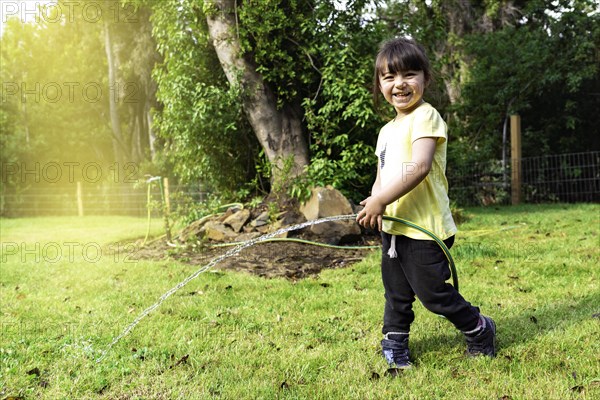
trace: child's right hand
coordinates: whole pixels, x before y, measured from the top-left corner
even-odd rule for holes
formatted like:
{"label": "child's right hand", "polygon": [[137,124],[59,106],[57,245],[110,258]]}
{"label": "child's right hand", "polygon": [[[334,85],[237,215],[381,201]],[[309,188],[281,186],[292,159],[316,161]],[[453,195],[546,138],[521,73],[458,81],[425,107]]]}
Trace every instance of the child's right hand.
{"label": "child's right hand", "polygon": [[374,229],[377,228],[381,231],[382,227],[382,218],[385,211],[386,205],[376,196],[371,196],[366,199],[360,202],[359,204],[364,206],[363,210],[358,213],[356,220],[358,224],[366,228]]}

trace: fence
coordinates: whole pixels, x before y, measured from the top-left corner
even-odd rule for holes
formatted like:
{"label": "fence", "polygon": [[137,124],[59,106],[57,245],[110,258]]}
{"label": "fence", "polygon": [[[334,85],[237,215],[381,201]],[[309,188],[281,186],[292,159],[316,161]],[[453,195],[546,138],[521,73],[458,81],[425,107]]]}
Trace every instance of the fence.
{"label": "fence", "polygon": [[523,193],[528,202],[544,202],[549,201],[572,202],[600,202],[600,152],[579,153],[527,158],[522,158],[523,182]]}
{"label": "fence", "polygon": [[[521,171],[521,192],[523,201],[529,203],[552,202],[600,202],[600,150],[582,153],[575,153],[522,158],[519,164]],[[511,197],[511,163],[507,163],[504,169],[501,161],[492,160],[488,162],[471,166],[466,170],[448,170],[448,177],[450,189],[450,197],[462,205],[476,205],[509,204]]]}
{"label": "fence", "polygon": [[[31,186],[21,189],[2,187],[0,194],[0,215],[10,217],[56,215],[118,215],[147,216],[147,185],[142,181],[137,183],[96,183],[59,185]],[[600,151],[522,158],[520,162],[521,174],[521,192],[523,201],[531,203],[546,202],[600,202]],[[450,198],[460,205],[476,205],[509,204],[511,200],[511,162],[504,169],[501,161],[491,161],[471,166],[467,170],[453,169],[451,165],[447,170],[450,192]],[[191,205],[203,202],[207,195],[201,186],[182,186],[174,185],[169,188],[170,209],[176,213],[185,213]],[[151,202],[154,204],[162,200],[158,184],[151,186]],[[155,216],[161,212],[159,207],[151,207]]]}
{"label": "fence", "polygon": [[[104,183],[88,184],[74,182],[68,185],[30,187],[17,191],[4,190],[0,195],[0,215],[8,217],[40,216],[53,215],[113,215],[146,216],[148,211],[148,187],[143,181],[139,183]],[[204,202],[207,194],[201,187],[173,185],[169,189],[169,201],[171,210],[175,212],[188,209],[191,204]],[[153,215],[158,216],[163,212],[158,205],[162,200],[159,184],[153,184],[150,188],[150,208]]]}

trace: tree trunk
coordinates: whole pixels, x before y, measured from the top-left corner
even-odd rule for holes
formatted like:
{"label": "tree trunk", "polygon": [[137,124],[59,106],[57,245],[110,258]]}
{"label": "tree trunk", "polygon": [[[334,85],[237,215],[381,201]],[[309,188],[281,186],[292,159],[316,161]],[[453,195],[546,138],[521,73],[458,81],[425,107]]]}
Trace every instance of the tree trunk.
{"label": "tree trunk", "polygon": [[304,167],[309,164],[308,149],[302,128],[301,117],[301,112],[290,105],[278,109],[275,95],[252,64],[241,55],[239,39],[236,33],[235,0],[215,0],[214,5],[217,11],[207,15],[209,34],[225,74],[230,84],[242,87],[242,104],[248,119],[272,167],[271,183],[276,189],[288,179],[302,174]]}
{"label": "tree trunk", "polygon": [[24,99],[21,102],[22,112],[23,118],[23,122],[25,134],[26,143],[29,144],[30,142],[30,133],[28,117],[27,112],[27,105],[26,100],[25,102]]}
{"label": "tree trunk", "polygon": [[147,135],[146,115],[145,111],[146,99],[145,91],[140,82],[137,83],[139,88],[137,91],[138,98],[134,102],[130,103],[128,109],[130,118],[129,129],[131,133],[131,142],[129,147],[130,151],[130,161],[138,163],[146,159],[145,151],[147,147],[147,143],[145,139]]}
{"label": "tree trunk", "polygon": [[[464,50],[462,42],[465,37],[474,33],[488,33],[496,31],[506,25],[513,24],[522,16],[519,10],[510,2],[497,1],[488,3],[484,8],[477,7],[477,3],[470,0],[449,0],[441,3],[441,9],[448,32],[448,37],[437,43],[435,51],[437,59],[445,59],[450,60],[441,67],[442,76],[451,104],[455,104],[460,100],[461,94],[460,90],[469,74],[469,69],[474,62]],[[429,15],[433,18],[435,14],[431,8]]]}
{"label": "tree trunk", "polygon": [[146,102],[144,111],[146,119],[146,124],[148,128],[147,132],[148,134],[148,140],[150,155],[150,160],[155,161],[156,152],[155,147],[156,135],[153,128],[153,118],[151,109],[151,105],[149,99]]}
{"label": "tree trunk", "polygon": [[444,85],[446,89],[450,104],[456,104],[460,97],[460,88],[459,81],[461,77],[461,73],[465,73],[462,69],[457,70],[453,65],[448,64],[444,64],[441,68],[441,72]]}
{"label": "tree trunk", "polygon": [[108,20],[104,20],[104,26],[105,48],[107,58],[108,70],[108,81],[109,89],[108,94],[111,126],[112,130],[112,139],[114,156],[117,163],[124,163],[123,138],[121,130],[120,121],[116,96],[120,92],[117,88],[118,83],[116,77],[116,66],[114,60]]}

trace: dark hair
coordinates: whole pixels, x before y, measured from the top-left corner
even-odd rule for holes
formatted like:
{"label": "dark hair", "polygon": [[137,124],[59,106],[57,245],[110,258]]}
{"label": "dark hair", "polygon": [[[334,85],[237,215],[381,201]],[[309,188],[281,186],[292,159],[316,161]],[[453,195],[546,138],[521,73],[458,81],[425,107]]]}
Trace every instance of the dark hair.
{"label": "dark hair", "polygon": [[432,78],[432,73],[429,60],[423,47],[414,40],[406,37],[390,39],[382,44],[376,58],[374,71],[373,90],[373,101],[376,109],[378,109],[380,99],[379,78],[385,71],[393,74],[410,70],[423,71],[426,83],[430,82]]}

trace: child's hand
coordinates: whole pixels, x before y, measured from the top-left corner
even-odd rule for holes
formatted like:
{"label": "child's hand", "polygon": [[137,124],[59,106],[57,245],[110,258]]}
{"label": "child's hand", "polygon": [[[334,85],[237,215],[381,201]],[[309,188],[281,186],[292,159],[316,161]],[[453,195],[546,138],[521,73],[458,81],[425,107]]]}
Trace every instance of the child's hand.
{"label": "child's hand", "polygon": [[382,217],[385,211],[386,205],[376,196],[371,196],[359,203],[364,206],[364,209],[359,212],[357,216],[356,220],[362,227],[374,229],[376,226],[381,232],[382,226]]}

